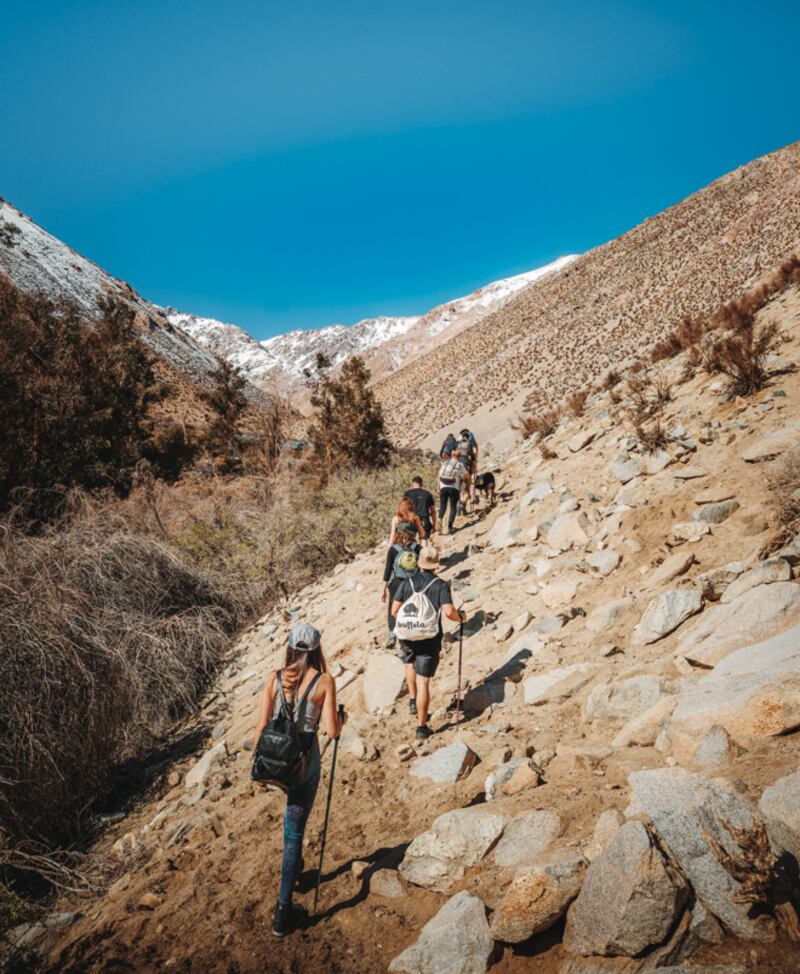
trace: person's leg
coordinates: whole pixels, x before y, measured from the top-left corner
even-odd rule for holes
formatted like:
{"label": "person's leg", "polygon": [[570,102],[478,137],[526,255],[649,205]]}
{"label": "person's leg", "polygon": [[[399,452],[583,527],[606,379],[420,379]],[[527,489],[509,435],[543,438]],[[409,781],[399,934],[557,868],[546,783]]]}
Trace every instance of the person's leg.
{"label": "person's leg", "polygon": [[447,509],[448,497],[447,490],[444,488],[440,488],[439,497],[439,530],[444,533],[446,524],[445,519],[445,514]]}
{"label": "person's leg", "polygon": [[454,527],[459,499],[459,492],[458,488],[454,487],[452,488],[448,488],[448,495],[450,508],[448,518],[448,529],[452,534]]}
{"label": "person's leg", "polygon": [[320,779],[321,762],[318,740],[315,740],[311,763],[305,780],[299,787],[289,790],[284,820],[284,850],[278,902],[281,906],[288,907],[292,905],[292,894],[302,858],[302,845],[306,824],[315,799]]}
{"label": "person's leg", "polygon": [[428,718],[430,695],[430,677],[417,676],[417,703],[418,725],[423,727],[427,722]]}
{"label": "person's leg", "polygon": [[411,700],[415,700],[417,697],[417,678],[413,663],[406,663],[405,670],[407,686]]}

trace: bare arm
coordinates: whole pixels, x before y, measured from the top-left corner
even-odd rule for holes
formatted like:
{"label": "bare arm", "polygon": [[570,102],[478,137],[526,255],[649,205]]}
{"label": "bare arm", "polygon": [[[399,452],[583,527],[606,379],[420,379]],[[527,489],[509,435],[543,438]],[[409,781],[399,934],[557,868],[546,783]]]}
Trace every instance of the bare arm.
{"label": "bare arm", "polygon": [[335,680],[328,674],[323,674],[319,681],[321,689],[324,693],[322,708],[321,723],[327,735],[332,738],[337,738],[340,734],[346,718],[340,720],[337,711],[337,702]]}
{"label": "bare arm", "polygon": [[393,601],[391,608],[392,617],[396,617],[403,603],[399,601]]}
{"label": "bare arm", "polygon": [[395,543],[396,537],[396,530],[398,522],[398,518],[396,514],[392,520],[391,525],[389,543],[390,546]]}
{"label": "bare arm", "polygon": [[275,689],[275,678],[276,674],[274,670],[268,676],[265,682],[265,686],[263,691],[258,723],[256,730],[256,740],[260,738],[261,733],[268,723],[272,714]]}
{"label": "bare arm", "polygon": [[453,604],[449,603],[442,606],[442,613],[450,620],[456,622],[467,622],[467,613],[462,610],[457,609]]}

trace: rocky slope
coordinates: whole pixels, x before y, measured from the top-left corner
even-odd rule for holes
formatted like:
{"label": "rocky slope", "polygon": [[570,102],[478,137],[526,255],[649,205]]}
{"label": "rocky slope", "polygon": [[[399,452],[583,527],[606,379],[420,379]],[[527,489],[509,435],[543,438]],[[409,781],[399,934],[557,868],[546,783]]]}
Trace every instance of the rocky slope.
{"label": "rocky slope", "polygon": [[[383,547],[361,556],[298,594],[287,607],[320,626],[329,663],[351,717],[341,740],[319,914],[283,943],[269,936],[282,844],[283,796],[258,792],[248,779],[253,733],[264,677],[282,658],[287,616],[273,611],[242,636],[240,654],[205,702],[197,724],[180,728],[179,742],[202,730],[207,737],[194,755],[167,759],[153,770],[153,786],[101,838],[93,852],[116,869],[113,885],[94,901],[66,899],[45,922],[13,933],[18,942],[39,948],[54,971],[363,972],[538,974],[633,974],[640,971],[786,974],[800,970],[800,950],[769,910],[750,909],[743,881],[771,862],[768,845],[744,854],[738,843],[767,834],[792,884],[800,854],[800,539],[767,559],[762,551],[773,530],[765,483],[765,465],[797,444],[800,427],[800,292],[790,287],[760,314],[779,322],[787,337],[764,390],[752,399],[730,398],[718,378],[687,373],[682,356],[658,367],[673,391],[661,417],[671,439],[661,452],[646,455],[606,393],[593,395],[581,419],[564,420],[550,441],[547,461],[530,440],[503,456],[498,505],[478,510],[442,541],[442,573],[471,615],[464,636],[464,720],[458,728],[449,707],[456,687],[458,641],[450,635],[433,688],[433,738],[421,745],[414,742],[399,660],[383,648],[386,610],[379,600]],[[307,830],[306,866],[317,856],[331,756],[327,751],[321,792]],[[298,899],[310,909],[313,872],[307,872]]]}
{"label": "rocky slope", "polygon": [[564,269],[521,291],[498,311],[377,385],[396,437],[410,443],[438,446],[443,431],[466,422],[486,440],[496,438],[506,425],[509,414],[536,407],[591,384],[609,368],[621,368],[677,324],[683,316],[711,310],[741,291],[800,247],[800,142],[745,165],[607,244],[585,254]]}
{"label": "rocky slope", "polygon": [[74,302],[90,319],[98,314],[98,299],[113,297],[132,306],[136,313],[136,322],[143,340],[168,367],[193,382],[203,383],[217,367],[215,358],[184,331],[172,325],[159,308],[146,301],[128,284],[115,278],[37,225],[6,201],[0,199],[0,273],[6,275],[22,292],[43,294],[56,303],[66,300]]}
{"label": "rocky slope", "polygon": [[520,290],[567,266],[575,257],[569,256],[532,271],[488,284],[469,295],[443,304],[420,316],[365,319],[351,326],[336,324],[324,328],[293,331],[259,342],[238,326],[171,309],[162,309],[169,321],[192,336],[201,344],[237,365],[252,383],[280,394],[293,395],[299,404],[303,399],[305,369],[314,370],[318,352],[326,355],[336,367],[351,355],[361,355],[377,380],[385,377],[502,307]]}

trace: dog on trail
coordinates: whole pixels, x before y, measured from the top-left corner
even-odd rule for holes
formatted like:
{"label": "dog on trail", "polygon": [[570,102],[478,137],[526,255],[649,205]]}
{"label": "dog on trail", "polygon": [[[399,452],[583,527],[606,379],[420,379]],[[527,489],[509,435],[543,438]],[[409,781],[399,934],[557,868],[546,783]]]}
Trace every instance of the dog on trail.
{"label": "dog on trail", "polygon": [[492,506],[495,502],[496,484],[494,475],[490,472],[478,474],[475,480],[475,485],[476,499],[481,493]]}

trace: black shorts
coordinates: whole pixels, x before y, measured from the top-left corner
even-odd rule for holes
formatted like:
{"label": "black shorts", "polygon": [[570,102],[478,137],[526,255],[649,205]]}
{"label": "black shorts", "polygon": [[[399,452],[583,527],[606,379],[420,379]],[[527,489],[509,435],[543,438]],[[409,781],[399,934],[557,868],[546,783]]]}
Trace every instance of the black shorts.
{"label": "black shorts", "polygon": [[417,652],[412,643],[400,641],[400,648],[402,652],[402,659],[405,664],[413,664],[416,674],[423,677],[434,677],[439,664],[440,656],[439,650],[432,652],[426,649],[422,652]]}

